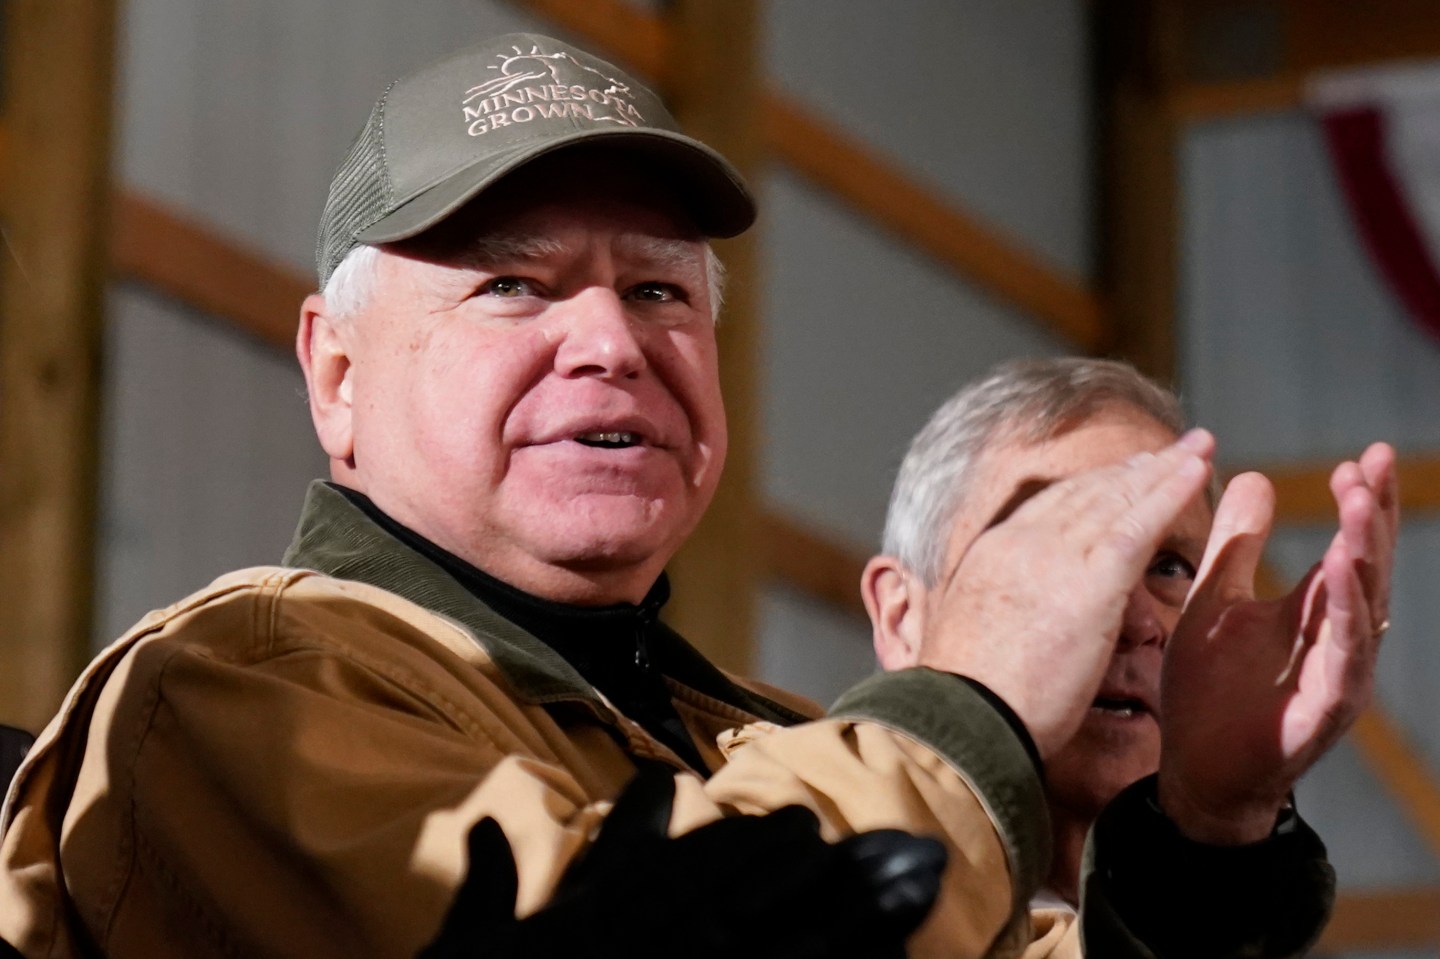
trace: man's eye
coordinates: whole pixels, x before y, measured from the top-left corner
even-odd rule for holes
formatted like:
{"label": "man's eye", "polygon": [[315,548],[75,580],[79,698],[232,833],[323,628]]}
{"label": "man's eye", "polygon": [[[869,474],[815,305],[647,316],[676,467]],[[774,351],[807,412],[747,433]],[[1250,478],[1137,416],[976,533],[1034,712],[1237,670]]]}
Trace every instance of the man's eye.
{"label": "man's eye", "polygon": [[477,291],[483,295],[489,295],[502,298],[513,298],[534,295],[536,291],[531,282],[515,276],[499,276],[488,281]]}
{"label": "man's eye", "polygon": [[1163,552],[1156,555],[1146,572],[1145,583],[1148,590],[1158,601],[1176,609],[1182,609],[1195,580],[1196,570],[1194,565],[1179,554],[1172,552]]}
{"label": "man's eye", "polygon": [[685,300],[683,295],[676,285],[655,281],[638,284],[629,291],[629,297],[633,299],[648,302],[668,302],[680,300]]}
{"label": "man's eye", "polygon": [[1147,571],[1147,575],[1157,576],[1169,579],[1183,579],[1192,582],[1196,574],[1196,569],[1189,561],[1174,553],[1161,553],[1155,558]]}

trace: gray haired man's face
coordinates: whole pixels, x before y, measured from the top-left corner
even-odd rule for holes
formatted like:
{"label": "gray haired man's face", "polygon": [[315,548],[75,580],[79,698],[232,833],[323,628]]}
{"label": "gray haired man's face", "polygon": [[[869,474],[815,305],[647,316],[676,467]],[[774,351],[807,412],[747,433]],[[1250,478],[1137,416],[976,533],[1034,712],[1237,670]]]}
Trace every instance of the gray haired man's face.
{"label": "gray haired man's face", "polygon": [[[1164,646],[1173,631],[1203,554],[1212,519],[1209,506],[1197,499],[1174,526],[1129,596],[1114,654],[1097,697],[1072,742],[1047,762],[1047,779],[1053,802],[1092,817],[1122,788],[1158,769],[1160,741],[1158,720],[1161,658]],[[1024,500],[1054,482],[1096,467],[1118,463],[1141,452],[1158,452],[1177,438],[1154,419],[1126,405],[1106,407],[1078,426],[1050,440],[1032,444],[1002,439],[987,449],[978,462],[970,493],[955,518],[940,581],[943,585],[976,538],[998,519],[1020,507]],[[943,588],[930,592],[934,607],[925,618],[929,629],[944,629]]]}

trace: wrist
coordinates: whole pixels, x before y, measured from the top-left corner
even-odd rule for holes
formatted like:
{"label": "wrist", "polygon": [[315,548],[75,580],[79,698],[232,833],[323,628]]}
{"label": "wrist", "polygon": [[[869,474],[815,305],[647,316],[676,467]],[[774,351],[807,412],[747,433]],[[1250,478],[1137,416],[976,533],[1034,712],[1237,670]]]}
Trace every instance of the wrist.
{"label": "wrist", "polygon": [[1260,842],[1271,835],[1281,814],[1289,805],[1288,798],[1282,797],[1278,800],[1256,799],[1220,804],[1208,804],[1198,800],[1162,770],[1157,783],[1157,800],[1160,810],[1186,839],[1218,846],[1238,846]]}
{"label": "wrist", "polygon": [[1166,815],[1158,800],[1158,781],[1152,775],[1123,790],[1101,814],[1094,825],[1086,855],[1089,865],[1082,891],[1089,915],[1081,933],[1087,955],[1133,954],[1137,938],[1156,956],[1305,956],[1323,928],[1333,902],[1334,874],[1325,858],[1324,845],[1292,808],[1284,810],[1269,837],[1245,845],[1218,845],[1192,840]]}

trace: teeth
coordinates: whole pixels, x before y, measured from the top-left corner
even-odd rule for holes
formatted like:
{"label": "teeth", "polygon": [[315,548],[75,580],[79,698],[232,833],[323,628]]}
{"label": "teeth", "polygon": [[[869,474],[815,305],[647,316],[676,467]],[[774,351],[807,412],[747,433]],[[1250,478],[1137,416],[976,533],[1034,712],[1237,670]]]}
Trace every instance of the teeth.
{"label": "teeth", "polygon": [[630,432],[595,432],[582,435],[578,437],[581,441],[590,442],[616,444],[633,444],[639,441],[637,435]]}

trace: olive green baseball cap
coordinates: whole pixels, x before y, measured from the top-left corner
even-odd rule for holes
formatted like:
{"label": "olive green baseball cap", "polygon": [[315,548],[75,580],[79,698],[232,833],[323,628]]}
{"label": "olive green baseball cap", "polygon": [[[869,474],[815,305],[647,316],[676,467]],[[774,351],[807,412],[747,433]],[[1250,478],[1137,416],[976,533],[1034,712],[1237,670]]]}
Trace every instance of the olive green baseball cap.
{"label": "olive green baseball cap", "polygon": [[569,44],[539,34],[520,33],[501,36],[456,53],[393,82],[378,101],[332,181],[320,225],[317,247],[317,273],[322,288],[345,255],[358,244],[381,244],[419,235],[513,172],[540,157],[561,151],[599,149],[630,154],[671,180],[699,230],[709,237],[733,237],[755,221],[755,201],[738,172],[720,153],[683,133],[655,94],[615,66]]}

